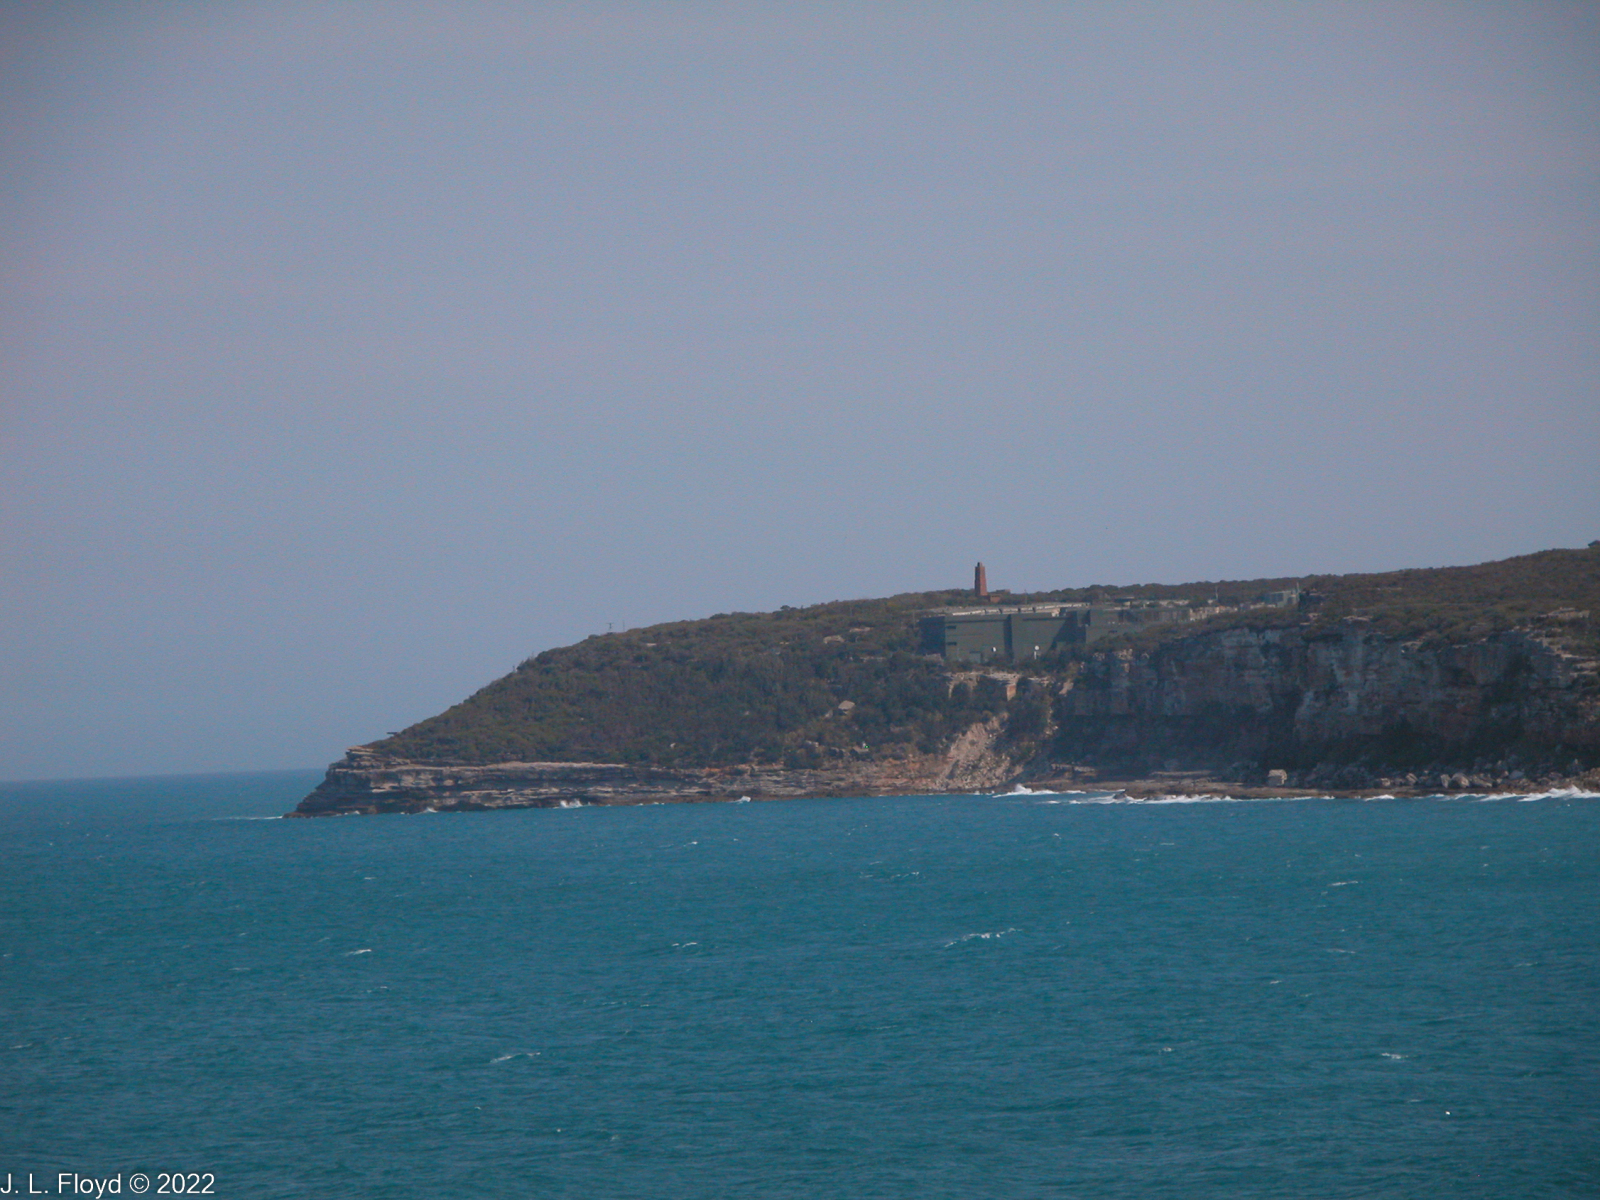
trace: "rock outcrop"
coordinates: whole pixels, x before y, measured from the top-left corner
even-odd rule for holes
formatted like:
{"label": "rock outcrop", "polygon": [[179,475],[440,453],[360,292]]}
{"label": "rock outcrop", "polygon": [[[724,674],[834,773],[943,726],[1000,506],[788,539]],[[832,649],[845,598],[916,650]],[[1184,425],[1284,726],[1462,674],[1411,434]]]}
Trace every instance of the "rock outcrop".
{"label": "rock outcrop", "polygon": [[[814,797],[996,791],[1018,784],[1062,786],[1118,780],[1147,795],[1181,781],[1196,785],[1367,793],[1529,789],[1590,778],[1600,764],[1600,662],[1570,648],[1558,629],[1518,628],[1469,641],[1401,640],[1357,617],[1260,627],[1238,626],[1171,638],[1142,651],[1127,646],[1052,665],[1014,664],[1011,669],[950,672],[945,695],[988,697],[980,720],[969,706],[948,720],[943,741],[805,742],[786,765],[757,761],[691,768],[600,762],[411,762],[379,746],[353,748],[297,810],[296,816]],[[848,700],[831,705],[830,728],[846,729],[859,706]]]}
{"label": "rock outcrop", "polygon": [[745,765],[702,769],[668,769],[612,763],[510,762],[487,765],[418,763],[388,758],[367,747],[352,747],[343,759],[331,765],[323,782],[289,815],[299,817],[517,808],[785,799],[805,797],[896,795],[994,790],[1017,776],[1020,765],[995,745],[1002,723],[995,719],[974,725],[943,754],[897,756],[811,769]]}
{"label": "rock outcrop", "polygon": [[1061,728],[1085,750],[1104,758],[1140,746],[1153,750],[1200,740],[1217,750],[1252,759],[1275,754],[1301,760],[1326,756],[1405,757],[1421,748],[1454,755],[1505,753],[1522,747],[1591,759],[1600,748],[1600,661],[1565,651],[1556,640],[1518,629],[1462,645],[1389,639],[1361,620],[1347,620],[1331,628],[1236,628],[1174,640],[1143,656],[1126,649],[1097,656],[1067,685],[1058,707]]}

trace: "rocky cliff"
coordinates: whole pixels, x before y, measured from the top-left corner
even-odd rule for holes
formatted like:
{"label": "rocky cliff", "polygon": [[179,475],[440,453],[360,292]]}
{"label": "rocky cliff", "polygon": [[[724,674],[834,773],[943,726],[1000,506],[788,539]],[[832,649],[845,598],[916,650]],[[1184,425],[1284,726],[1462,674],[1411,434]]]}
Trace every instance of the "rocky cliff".
{"label": "rocky cliff", "polygon": [[[948,593],[720,616],[598,637],[536,656],[452,709],[379,742],[350,750],[295,815],[996,790],[1015,785],[1117,781],[1149,791],[1171,783],[1348,791],[1545,786],[1600,768],[1600,633],[1590,615],[1600,609],[1600,547],[1581,551],[1550,551],[1482,566],[1302,580],[1308,603],[1294,612],[1240,612],[1222,621],[1147,631],[1103,647],[1067,647],[1039,659],[956,670],[918,641],[917,616]],[[1197,601],[1283,580],[1190,586]],[[1181,599],[1184,587],[1155,589]]]}
{"label": "rocky cliff", "polygon": [[1195,757],[1306,769],[1325,763],[1397,771],[1442,764],[1519,762],[1540,771],[1583,769],[1600,759],[1600,662],[1533,631],[1515,630],[1460,644],[1394,638],[1372,629],[1370,622],[1352,617],[1329,627],[1252,629],[1238,628],[1172,640],[1142,655],[1128,648],[1095,656],[1059,687],[1057,751],[1097,761]]}

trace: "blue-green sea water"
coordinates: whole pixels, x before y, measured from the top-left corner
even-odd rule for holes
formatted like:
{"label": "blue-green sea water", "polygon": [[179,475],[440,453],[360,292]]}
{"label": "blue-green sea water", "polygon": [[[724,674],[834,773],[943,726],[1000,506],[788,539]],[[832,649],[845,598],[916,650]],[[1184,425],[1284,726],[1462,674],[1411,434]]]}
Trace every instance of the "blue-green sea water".
{"label": "blue-green sea water", "polygon": [[1600,1195],[1600,797],[1108,804],[1084,796],[922,797],[275,821],[318,779],[297,773],[0,787],[4,885],[0,956],[0,1179],[53,1191],[59,1174],[211,1173],[217,1196],[670,1198],[1527,1197]]}

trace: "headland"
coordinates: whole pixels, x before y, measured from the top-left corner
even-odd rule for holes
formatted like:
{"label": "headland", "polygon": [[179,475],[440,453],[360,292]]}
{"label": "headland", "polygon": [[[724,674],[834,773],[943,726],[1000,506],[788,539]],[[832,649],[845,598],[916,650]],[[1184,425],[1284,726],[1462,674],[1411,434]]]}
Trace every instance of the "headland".
{"label": "headland", "polygon": [[991,592],[980,564],[972,588],[712,617],[602,635],[537,655],[446,712],[345,754],[293,816],[537,807],[1007,791],[1011,788],[1121,790],[1131,798],[1170,794],[1406,796],[1456,792],[1533,792],[1600,782],[1600,544],[1471,566],[1357,575],[1090,588],[1012,596]]}

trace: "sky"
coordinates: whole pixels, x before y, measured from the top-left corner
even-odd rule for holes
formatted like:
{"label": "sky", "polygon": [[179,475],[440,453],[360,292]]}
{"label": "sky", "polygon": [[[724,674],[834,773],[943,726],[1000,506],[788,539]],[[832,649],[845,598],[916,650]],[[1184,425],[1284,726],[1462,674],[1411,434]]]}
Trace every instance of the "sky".
{"label": "sky", "polygon": [[837,3],[5,3],[0,24],[0,779],[312,767],[447,707],[541,649],[652,622],[968,584],[978,558],[999,589],[1250,578],[1472,563],[1600,538],[1600,7],[1586,3]]}

